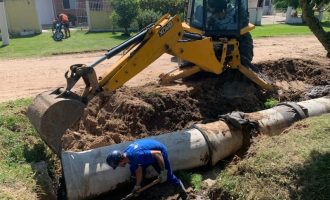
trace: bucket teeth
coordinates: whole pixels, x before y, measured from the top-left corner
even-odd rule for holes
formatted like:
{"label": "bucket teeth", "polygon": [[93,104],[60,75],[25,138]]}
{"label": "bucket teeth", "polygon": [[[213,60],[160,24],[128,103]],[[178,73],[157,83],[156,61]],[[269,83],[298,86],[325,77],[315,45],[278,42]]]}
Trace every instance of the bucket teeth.
{"label": "bucket teeth", "polygon": [[[50,91],[44,92],[40,94],[33,100],[32,104],[28,107],[27,115],[32,124],[36,129],[42,139],[56,154],[60,156],[62,148],[62,144],[61,139],[66,130],[72,126],[76,122],[77,122],[83,113],[85,106],[81,101],[74,97],[70,98],[70,96],[64,97],[58,97],[58,92]],[[73,93],[72,96],[76,96]]]}

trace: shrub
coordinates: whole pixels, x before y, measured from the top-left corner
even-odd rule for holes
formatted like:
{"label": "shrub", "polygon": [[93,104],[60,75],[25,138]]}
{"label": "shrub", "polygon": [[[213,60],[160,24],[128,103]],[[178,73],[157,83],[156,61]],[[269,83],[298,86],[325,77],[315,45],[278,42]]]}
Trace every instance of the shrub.
{"label": "shrub", "polygon": [[140,10],[139,14],[137,18],[137,21],[139,29],[141,29],[152,23],[156,22],[162,15],[160,12],[155,12],[157,11],[146,9],[148,10]]}

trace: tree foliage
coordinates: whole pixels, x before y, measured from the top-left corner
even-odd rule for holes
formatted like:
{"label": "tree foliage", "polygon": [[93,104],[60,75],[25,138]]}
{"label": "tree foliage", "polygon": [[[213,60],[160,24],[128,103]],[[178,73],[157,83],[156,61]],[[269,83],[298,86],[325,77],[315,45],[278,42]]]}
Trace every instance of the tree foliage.
{"label": "tree foliage", "polygon": [[322,25],[318,18],[316,18],[314,13],[315,9],[319,9],[330,2],[330,0],[300,0],[300,4],[302,8],[303,16],[304,20],[314,34],[321,43],[328,53],[327,52],[327,57],[330,58],[330,32],[326,32],[322,26]]}
{"label": "tree foliage", "polygon": [[299,5],[299,0],[275,0],[274,3],[274,4],[276,8],[285,9],[289,6],[290,6],[296,9]]}
{"label": "tree foliage", "polygon": [[180,0],[140,0],[140,6],[141,10],[152,10],[159,13],[164,14],[169,13],[173,15],[182,13],[184,9],[184,1]]}
{"label": "tree foliage", "polygon": [[150,24],[155,22],[163,15],[169,13],[172,15],[178,14],[182,14],[184,9],[184,1],[180,0],[165,0],[167,1],[161,0],[139,0],[139,6],[140,10],[139,11],[139,15],[137,18],[137,22],[140,29]]}
{"label": "tree foliage", "polygon": [[159,20],[162,15],[161,13],[153,10],[147,9],[145,10],[141,10],[136,20],[138,20],[137,21],[139,28],[140,29],[141,29],[152,23],[154,23],[158,20]]}
{"label": "tree foliage", "polygon": [[121,27],[125,29],[125,34],[128,35],[129,35],[129,33],[128,29],[137,16],[138,15],[138,11],[139,1],[137,0],[112,0],[111,3],[112,7],[113,6],[115,12],[116,13],[111,16],[115,18],[116,18],[117,24],[120,28]]}

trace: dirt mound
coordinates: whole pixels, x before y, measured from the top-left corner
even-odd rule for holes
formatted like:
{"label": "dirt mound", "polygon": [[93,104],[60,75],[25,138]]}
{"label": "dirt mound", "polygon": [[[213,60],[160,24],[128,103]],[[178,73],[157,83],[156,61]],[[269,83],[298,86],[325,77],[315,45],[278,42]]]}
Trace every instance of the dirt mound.
{"label": "dirt mound", "polygon": [[269,61],[261,63],[256,64],[263,74],[265,74],[273,80],[275,84],[278,88],[278,95],[275,97],[282,101],[300,101],[305,100],[311,98],[315,98],[327,95],[330,95],[329,87],[330,85],[330,65],[329,61],[322,62],[318,62],[310,60],[292,59],[281,59],[277,61]]}
{"label": "dirt mound", "polygon": [[146,85],[142,87],[123,87],[119,89],[114,93],[103,93],[94,98],[87,107],[82,118],[72,129],[67,132],[63,138],[63,143],[64,149],[77,151],[86,150],[125,141],[130,141],[136,139],[181,129],[188,128],[195,123],[200,123],[217,120],[219,115],[234,111],[252,112],[257,110],[264,109],[264,103],[268,98],[273,97],[282,100],[298,100],[307,98],[303,95],[317,85],[321,86],[329,84],[330,70],[328,66],[323,66],[316,62],[306,60],[286,59],[276,61],[257,64],[261,71],[272,79],[279,88],[279,94],[262,91],[257,86],[235,70],[228,70],[218,76],[206,73],[201,73],[188,79],[182,84],[171,86],[161,86],[153,84]]}
{"label": "dirt mound", "polygon": [[330,63],[328,63],[328,66],[325,66],[320,63],[310,60],[290,59],[281,59],[277,61],[269,61],[261,63],[255,64],[261,71],[277,81],[302,81],[308,84],[315,85],[329,85],[330,83],[329,75],[330,71]]}
{"label": "dirt mound", "polygon": [[111,144],[123,142],[145,137],[149,135],[155,135],[166,132],[187,128],[196,122],[211,121],[217,119],[218,115],[236,110],[247,112],[263,108],[263,96],[262,91],[258,90],[256,86],[236,71],[229,71],[219,76],[215,76],[203,73],[188,80],[184,85],[160,87],[157,85],[150,84],[142,87],[123,87],[119,89],[114,93],[103,93],[93,99],[89,104],[80,122],[73,127],[63,138],[64,148],[72,150],[85,150]]}

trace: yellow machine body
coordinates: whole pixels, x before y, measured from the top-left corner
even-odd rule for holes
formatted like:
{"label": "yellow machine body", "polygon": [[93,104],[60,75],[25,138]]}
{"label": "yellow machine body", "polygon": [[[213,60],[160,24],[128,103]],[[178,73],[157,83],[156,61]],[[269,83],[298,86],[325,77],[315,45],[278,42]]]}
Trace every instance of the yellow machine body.
{"label": "yellow machine body", "polygon": [[[164,15],[154,26],[149,32],[143,42],[135,46],[128,51],[103,75],[99,85],[104,89],[110,91],[116,90],[133,77],[140,72],[165,53],[168,53],[181,59],[195,64],[195,66],[188,69],[179,69],[161,77],[161,82],[166,83],[172,82],[177,79],[189,76],[202,70],[205,71],[217,74],[221,74],[224,70],[226,58],[230,57],[229,62],[229,67],[239,70],[250,79],[264,89],[271,89],[272,86],[256,74],[241,64],[240,59],[240,55],[238,47],[239,43],[236,39],[234,39],[223,41],[223,46],[222,55],[220,61],[215,54],[212,38],[206,37],[200,40],[193,40],[191,41],[183,40],[184,32],[187,31],[198,34],[201,34],[202,32],[194,28],[189,27],[186,23],[181,23],[181,22],[178,16],[171,17],[170,15]],[[234,51],[228,55],[227,46],[229,45],[234,45]],[[254,28],[254,26],[250,26],[241,31],[244,34]]]}
{"label": "yellow machine body", "polygon": [[[168,14],[164,16],[152,26],[148,30],[140,42],[135,43],[126,48],[123,56],[119,59],[98,79],[93,67],[102,61],[97,61],[94,66],[78,65],[71,66],[71,76],[66,75],[68,84],[66,89],[53,92],[45,92],[38,96],[28,110],[28,115],[31,121],[47,144],[60,156],[60,139],[67,128],[79,118],[72,115],[81,115],[82,109],[77,109],[77,103],[79,108],[84,107],[83,99],[91,100],[101,90],[113,91],[120,87],[147,67],[162,55],[167,53],[192,64],[190,67],[180,68],[162,76],[160,80],[161,83],[169,83],[181,78],[187,77],[200,71],[205,71],[216,74],[221,74],[225,68],[237,69],[254,82],[264,89],[271,89],[272,85],[265,80],[259,75],[247,67],[242,65],[240,57],[239,44],[238,39],[229,39],[225,38],[215,41],[210,37],[205,36],[202,31],[192,27],[180,20],[179,16],[172,16]],[[84,79],[86,86],[85,90],[82,95],[76,95],[72,95],[71,89],[80,78]],[[70,110],[77,110],[71,113],[70,122],[60,123],[64,119],[56,119],[59,117],[63,118],[62,112],[70,112]],[[241,34],[245,34],[254,28],[253,24],[241,29]],[[222,48],[219,56],[214,47],[216,41]],[[49,131],[48,126],[40,123],[51,123],[51,127],[59,127],[55,130]],[[199,39],[185,39],[187,33],[191,34]],[[44,103],[49,107],[40,106],[45,99],[48,101]],[[73,103],[67,100],[74,96]],[[79,96],[83,98],[79,100]]]}

